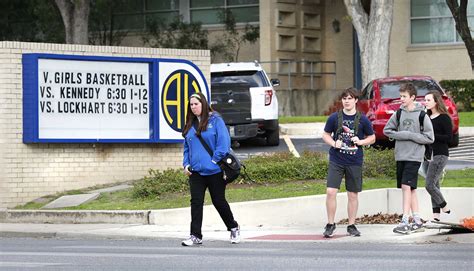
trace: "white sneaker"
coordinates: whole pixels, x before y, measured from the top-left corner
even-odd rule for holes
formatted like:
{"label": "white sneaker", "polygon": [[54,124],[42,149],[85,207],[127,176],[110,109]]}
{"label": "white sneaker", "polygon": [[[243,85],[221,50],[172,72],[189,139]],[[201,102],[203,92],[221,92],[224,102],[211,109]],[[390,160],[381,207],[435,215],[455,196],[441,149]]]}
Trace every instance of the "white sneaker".
{"label": "white sneaker", "polygon": [[241,239],[240,234],[240,226],[231,229],[230,238],[231,245],[232,244],[236,244],[240,243]]}
{"label": "white sneaker", "polygon": [[197,236],[191,235],[190,236],[188,239],[182,241],[182,246],[188,246],[201,245],[202,243],[202,239],[195,237]]}
{"label": "white sneaker", "polygon": [[455,215],[451,209],[450,212],[451,213],[446,213],[442,211],[441,211],[439,220],[442,222],[444,222],[455,223],[460,224],[460,221],[455,219]]}

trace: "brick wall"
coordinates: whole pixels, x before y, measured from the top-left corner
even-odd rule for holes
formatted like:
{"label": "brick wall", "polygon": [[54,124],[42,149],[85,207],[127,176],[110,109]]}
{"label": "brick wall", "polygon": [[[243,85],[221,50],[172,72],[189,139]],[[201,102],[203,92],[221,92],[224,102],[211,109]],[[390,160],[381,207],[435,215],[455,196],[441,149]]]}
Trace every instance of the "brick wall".
{"label": "brick wall", "polygon": [[163,169],[180,167],[182,159],[182,144],[69,144],[23,144],[22,139],[23,134],[22,123],[23,118],[22,107],[22,53],[44,53],[76,55],[112,56],[187,59],[197,65],[209,80],[210,53],[206,50],[190,50],[97,46],[57,44],[13,42],[0,42],[0,208],[7,208],[22,204],[42,196],[62,191],[87,187],[102,184],[138,179],[146,175],[149,168]]}

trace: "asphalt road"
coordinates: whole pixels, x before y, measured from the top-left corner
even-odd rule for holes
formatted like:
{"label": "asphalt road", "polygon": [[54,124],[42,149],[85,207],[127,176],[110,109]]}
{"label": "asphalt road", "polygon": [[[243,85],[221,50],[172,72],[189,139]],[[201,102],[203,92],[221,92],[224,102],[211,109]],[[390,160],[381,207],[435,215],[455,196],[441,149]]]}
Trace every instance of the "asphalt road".
{"label": "asphalt road", "polygon": [[338,243],[292,242],[247,242],[235,245],[220,241],[208,242],[199,247],[181,247],[178,239],[144,240],[68,240],[58,239],[0,238],[0,270],[7,270],[240,270],[390,270],[472,270],[474,263],[472,244],[447,243],[411,244]]}
{"label": "asphalt road", "polygon": [[[461,137],[459,146],[455,148],[450,148],[450,158],[448,162],[447,169],[474,168],[474,156],[471,154],[474,153],[474,136],[468,137]],[[252,156],[259,155],[266,153],[282,152],[286,152],[289,150],[286,142],[282,139],[280,139],[280,146],[262,146],[265,141],[257,140],[242,141],[239,147],[233,147],[234,150],[238,157],[242,159],[246,159]],[[292,137],[291,141],[295,148],[300,154],[305,150],[326,152],[329,150],[329,146],[323,142],[322,138],[296,138]]]}

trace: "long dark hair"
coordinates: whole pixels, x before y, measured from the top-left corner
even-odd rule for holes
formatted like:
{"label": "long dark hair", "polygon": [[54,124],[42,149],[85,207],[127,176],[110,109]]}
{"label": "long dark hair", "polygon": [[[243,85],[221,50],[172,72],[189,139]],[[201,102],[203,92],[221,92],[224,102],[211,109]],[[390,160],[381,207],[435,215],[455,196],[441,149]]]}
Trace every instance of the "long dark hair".
{"label": "long dark hair", "polygon": [[[442,98],[441,94],[437,91],[429,91],[425,96],[431,94],[436,104],[435,106],[437,110],[440,114],[448,114],[448,111],[443,99]],[[430,115],[432,114],[431,110],[428,110],[428,115]]]}
{"label": "long dark hair", "polygon": [[[202,131],[206,131],[210,114],[213,110],[208,103],[206,98],[201,92],[196,92],[189,97],[188,101],[186,119],[185,125],[182,134],[184,138],[193,125],[194,121],[198,123],[198,127],[196,133],[196,134],[200,135]],[[201,115],[200,118],[200,122],[197,117],[197,116],[192,113],[191,106],[190,102],[191,98],[195,98],[201,103],[202,107]]]}

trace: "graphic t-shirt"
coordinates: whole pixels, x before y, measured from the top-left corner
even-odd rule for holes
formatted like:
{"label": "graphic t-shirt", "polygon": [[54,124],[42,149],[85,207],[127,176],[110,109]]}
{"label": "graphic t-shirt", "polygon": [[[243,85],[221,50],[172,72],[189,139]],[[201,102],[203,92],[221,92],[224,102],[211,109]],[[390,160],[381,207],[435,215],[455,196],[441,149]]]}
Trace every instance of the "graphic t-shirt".
{"label": "graphic t-shirt", "polygon": [[[330,156],[329,161],[342,165],[362,165],[363,159],[363,151],[362,147],[358,146],[351,141],[351,138],[355,136],[354,131],[356,114],[352,115],[347,115],[343,113],[342,130],[340,134],[336,135],[338,124],[338,111],[329,116],[325,126],[324,131],[332,135],[334,140],[338,139],[342,141],[342,146],[339,150],[331,146],[329,153]],[[361,140],[370,135],[374,134],[372,125],[366,116],[361,112],[357,136]]]}

